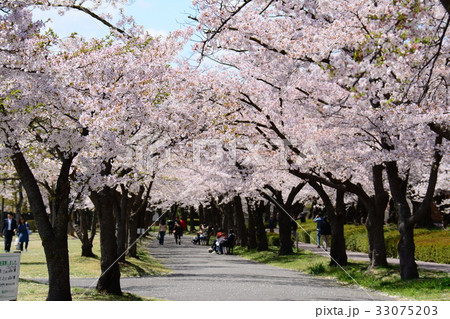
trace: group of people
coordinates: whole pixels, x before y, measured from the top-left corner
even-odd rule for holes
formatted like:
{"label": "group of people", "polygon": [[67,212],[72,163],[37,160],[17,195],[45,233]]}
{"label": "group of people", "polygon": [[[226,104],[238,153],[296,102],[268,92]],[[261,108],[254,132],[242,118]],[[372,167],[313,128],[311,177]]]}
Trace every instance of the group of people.
{"label": "group of people", "polygon": [[230,229],[229,234],[224,233],[219,227],[216,237],[208,251],[211,253],[215,252],[218,254],[223,254],[224,248],[225,247],[229,248],[233,247],[236,236],[233,230],[234,229]]}
{"label": "group of people", "polygon": [[183,236],[183,232],[186,228],[186,222],[181,219],[178,219],[174,221],[173,220],[169,220],[166,226],[166,222],[165,220],[161,220],[159,224],[158,234],[159,238],[159,243],[160,245],[164,245],[164,239],[168,228],[170,234],[171,232],[174,236],[176,245],[181,245],[181,237]]}
{"label": "group of people", "polygon": [[14,218],[13,213],[8,213],[6,218],[3,222],[3,226],[0,235],[2,237],[4,237],[4,248],[5,252],[10,252],[12,242],[14,235],[18,234],[18,243],[16,247],[17,250],[24,251],[22,250],[28,251],[29,235],[31,232],[30,227],[23,217],[20,217],[18,223]]}

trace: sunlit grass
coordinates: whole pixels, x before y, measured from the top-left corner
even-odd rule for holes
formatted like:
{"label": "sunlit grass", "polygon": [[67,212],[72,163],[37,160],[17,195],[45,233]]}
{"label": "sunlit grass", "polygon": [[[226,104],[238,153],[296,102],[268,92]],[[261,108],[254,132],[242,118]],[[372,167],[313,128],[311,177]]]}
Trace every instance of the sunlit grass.
{"label": "sunlit grass", "polygon": [[[78,301],[148,301],[159,300],[161,299],[143,297],[136,295],[128,293],[124,293],[120,296],[114,295],[110,295],[98,292],[94,289],[86,289],[82,288],[72,287],[71,291],[72,293],[72,299]],[[48,285],[28,280],[20,279],[19,286],[18,301],[45,301],[47,296],[48,290]]]}
{"label": "sunlit grass", "polygon": [[[70,274],[71,278],[94,278],[100,276],[101,272],[100,263],[100,251],[99,236],[95,236],[93,252],[98,257],[81,257],[81,242],[75,238],[68,239],[70,267]],[[160,264],[149,254],[146,248],[148,244],[148,239],[144,239],[138,246],[138,258],[126,258],[126,262],[121,264],[121,275],[124,277],[130,277],[154,275],[163,275],[172,272]],[[30,238],[28,252],[23,252],[21,256],[20,273],[20,278],[48,278],[48,274],[44,252],[41,242],[37,234],[33,234]]]}
{"label": "sunlit grass", "polygon": [[295,270],[306,273],[328,278],[333,278],[344,284],[355,285],[357,284],[368,289],[378,291],[395,297],[399,299],[414,300],[450,300],[450,275],[446,273],[419,269],[420,278],[415,280],[409,280],[405,281],[401,280],[399,266],[390,266],[386,268],[380,268],[368,270],[368,262],[352,262],[347,266],[343,267],[345,271],[338,267],[329,267],[329,258],[327,258],[308,251],[304,251],[286,256],[277,256],[277,247],[270,247],[270,250],[265,252],[249,251],[241,247],[235,247],[235,254],[248,259],[278,267]]}
{"label": "sunlit grass", "polygon": [[[28,251],[21,254],[19,290],[18,300],[45,300],[48,292],[48,286],[44,284],[33,281],[32,279],[43,279],[48,278],[48,272],[43,248],[38,234],[33,234],[30,238]],[[120,262],[121,277],[141,277],[159,275],[165,275],[172,272],[157,261],[149,253],[147,247],[149,243],[149,239],[143,239],[138,245],[137,252],[138,258],[133,258],[127,257],[125,262]],[[97,278],[101,275],[100,260],[100,254],[99,235],[94,241],[94,246],[93,251],[96,256],[91,258],[81,256],[81,242],[75,238],[68,239],[70,267],[70,278]],[[72,287],[72,291],[73,299],[87,300],[154,300],[129,294],[125,294],[122,296],[112,296],[99,293],[94,289],[84,289]]]}

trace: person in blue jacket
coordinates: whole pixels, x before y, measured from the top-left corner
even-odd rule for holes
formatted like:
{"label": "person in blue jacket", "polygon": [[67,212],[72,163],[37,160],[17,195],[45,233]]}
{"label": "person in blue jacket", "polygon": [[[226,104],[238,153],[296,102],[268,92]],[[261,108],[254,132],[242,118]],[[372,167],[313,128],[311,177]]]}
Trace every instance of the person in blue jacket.
{"label": "person in blue jacket", "polygon": [[320,248],[321,246],[320,241],[321,243],[321,228],[323,219],[324,218],[319,215],[315,215],[317,216],[314,219],[314,223],[315,221],[317,225],[316,229],[317,233],[317,247]]}
{"label": "person in blue jacket", "polygon": [[19,224],[17,230],[19,241],[20,247],[20,251],[23,251],[24,247],[24,243],[25,245],[25,250],[28,251],[29,237],[29,232],[30,228],[28,224],[22,216],[19,220]]}

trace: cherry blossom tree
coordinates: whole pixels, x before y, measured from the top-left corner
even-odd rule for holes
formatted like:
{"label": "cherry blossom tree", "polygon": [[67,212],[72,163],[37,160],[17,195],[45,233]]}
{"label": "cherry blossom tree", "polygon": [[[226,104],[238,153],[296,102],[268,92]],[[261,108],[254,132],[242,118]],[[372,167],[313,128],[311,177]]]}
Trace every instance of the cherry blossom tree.
{"label": "cherry blossom tree", "polygon": [[[234,67],[241,80],[239,85],[234,85],[239,95],[234,110],[242,114],[244,122],[251,123],[266,137],[292,141],[291,173],[304,179],[358,195],[373,211],[368,219],[369,241],[371,245],[371,258],[374,266],[385,264],[384,241],[382,237],[383,213],[387,203],[383,172],[387,172],[391,194],[400,203],[406,198],[394,196],[399,183],[415,169],[425,170],[434,167],[429,174],[427,195],[412,219],[398,224],[402,238],[399,248],[402,264],[402,279],[417,277],[412,257],[404,252],[414,251],[412,244],[412,227],[428,205],[436,184],[437,171],[441,158],[440,136],[434,144],[433,127],[445,127],[448,119],[446,78],[449,70],[445,67],[448,50],[447,32],[448,18],[437,1],[409,2],[381,2],[344,1],[340,2],[316,1],[286,1],[282,2],[262,1],[195,1],[200,11],[196,19],[204,37],[197,47],[199,53],[224,65]],[[303,148],[312,145],[315,152],[305,159]]]}

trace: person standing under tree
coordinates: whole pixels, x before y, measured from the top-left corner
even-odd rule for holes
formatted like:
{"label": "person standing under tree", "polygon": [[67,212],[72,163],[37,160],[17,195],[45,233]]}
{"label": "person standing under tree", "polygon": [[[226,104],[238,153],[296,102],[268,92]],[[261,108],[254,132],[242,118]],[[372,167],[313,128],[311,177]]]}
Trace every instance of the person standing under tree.
{"label": "person standing under tree", "polygon": [[329,245],[329,238],[331,234],[331,227],[328,221],[326,216],[324,217],[323,217],[320,228],[320,235],[322,236],[323,242],[323,248],[324,248],[326,252]]}
{"label": "person standing under tree", "polygon": [[316,230],[317,232],[317,247],[320,248],[321,246],[320,241],[321,243],[321,233],[320,231],[323,219],[320,215],[316,215],[315,219],[314,217],[314,222],[318,223],[317,224]]}
{"label": "person standing under tree", "polygon": [[29,223],[26,223],[24,218],[22,216],[19,220],[19,224],[17,230],[20,246],[20,251],[23,251],[24,247],[24,242],[25,244],[25,250],[28,251],[29,237],[29,232],[30,228],[28,224]]}
{"label": "person standing under tree", "polygon": [[7,219],[4,220],[3,228],[1,234],[0,232],[0,236],[4,236],[5,237],[4,242],[4,246],[5,252],[10,252],[10,250],[12,239],[17,229],[17,223],[15,219],[13,217],[13,213],[8,213],[7,215]]}

